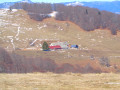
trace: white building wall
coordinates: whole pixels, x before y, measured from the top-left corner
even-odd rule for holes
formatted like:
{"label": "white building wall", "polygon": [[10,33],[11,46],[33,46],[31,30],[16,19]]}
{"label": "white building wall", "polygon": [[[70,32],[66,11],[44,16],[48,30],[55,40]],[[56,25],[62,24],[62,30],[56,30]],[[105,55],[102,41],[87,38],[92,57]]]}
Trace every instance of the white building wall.
{"label": "white building wall", "polygon": [[62,47],[60,48],[67,49],[68,49],[68,45],[70,45],[66,42],[54,42],[56,43],[51,43],[50,46],[54,46],[59,45]]}

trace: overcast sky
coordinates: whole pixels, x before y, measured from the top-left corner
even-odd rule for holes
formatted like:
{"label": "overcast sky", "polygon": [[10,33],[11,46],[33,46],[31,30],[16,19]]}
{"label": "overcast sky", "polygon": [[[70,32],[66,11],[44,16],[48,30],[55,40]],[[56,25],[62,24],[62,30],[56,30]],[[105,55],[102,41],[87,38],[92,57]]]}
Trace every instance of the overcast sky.
{"label": "overcast sky", "polygon": [[[30,1],[37,2],[49,2],[54,3],[52,2],[56,3],[61,2],[65,2],[78,1],[87,1],[85,2],[94,1],[116,1],[114,0],[32,0]],[[22,1],[20,0],[0,0],[0,3],[7,2],[11,2]],[[120,0],[116,0],[119,1],[120,1]]]}

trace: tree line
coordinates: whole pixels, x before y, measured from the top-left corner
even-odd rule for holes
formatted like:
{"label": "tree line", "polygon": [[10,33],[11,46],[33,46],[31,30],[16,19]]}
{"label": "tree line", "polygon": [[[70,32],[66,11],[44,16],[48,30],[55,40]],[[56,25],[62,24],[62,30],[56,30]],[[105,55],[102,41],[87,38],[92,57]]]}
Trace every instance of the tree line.
{"label": "tree line", "polygon": [[47,3],[32,3],[34,4],[26,3],[15,3],[14,5],[10,7],[10,10],[15,9],[22,9],[26,11],[27,11],[27,12],[31,19],[38,20],[36,21],[41,21],[46,18],[50,18],[48,17],[50,16],[46,15],[52,12],[52,8],[51,4]]}
{"label": "tree line", "polygon": [[116,35],[118,30],[120,30],[120,15],[105,11],[101,11],[95,8],[92,8],[80,6],[66,6],[62,4],[58,4],[42,3],[35,3],[31,4],[27,3],[17,3],[9,8],[13,9],[14,8],[19,9],[23,9],[28,12],[28,16],[29,14],[31,18],[36,20],[41,21],[46,18],[49,18],[48,14],[52,12],[54,10],[55,10],[60,14],[57,14],[56,19],[56,20],[67,21],[65,20],[73,22],[82,28],[87,31],[90,31],[101,28],[101,29],[105,29],[105,28],[110,30],[113,35]]}
{"label": "tree line", "polygon": [[0,73],[25,73],[40,72],[47,72],[62,73],[70,72],[77,73],[98,73],[103,72],[99,69],[97,69],[97,70],[91,67],[93,66],[89,65],[84,66],[86,67],[80,67],[82,66],[75,64],[77,65],[72,65],[68,63],[64,63],[61,65],[57,64],[55,61],[45,57],[30,57],[22,55],[19,55],[14,52],[10,53],[5,50],[6,49],[0,48]]}
{"label": "tree line", "polygon": [[120,30],[120,26],[119,28],[120,22],[120,15],[115,14],[110,12],[105,11],[101,11],[97,9],[93,8],[86,7],[80,6],[71,6],[57,5],[57,10],[59,13],[56,18],[58,20],[66,20],[71,21],[78,25],[82,28],[87,31],[90,31],[101,28],[103,29],[108,28],[106,29],[110,29],[112,34],[115,35],[117,34],[117,30]]}

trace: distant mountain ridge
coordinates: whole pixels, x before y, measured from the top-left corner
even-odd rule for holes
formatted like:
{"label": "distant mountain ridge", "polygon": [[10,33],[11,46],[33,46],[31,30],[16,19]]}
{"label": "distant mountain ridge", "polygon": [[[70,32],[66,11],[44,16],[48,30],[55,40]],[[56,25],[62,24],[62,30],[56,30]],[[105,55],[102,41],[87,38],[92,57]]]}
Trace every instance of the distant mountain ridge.
{"label": "distant mountain ridge", "polygon": [[[85,2],[78,2],[78,0],[76,5],[80,5],[89,7],[94,8],[96,8],[100,10],[104,10],[115,13],[119,13],[120,11],[120,1],[114,1],[110,2],[106,1],[99,1]],[[72,1],[74,2],[65,2],[62,4],[69,6],[67,5],[75,6],[76,1]],[[81,4],[78,4],[79,3]]]}
{"label": "distant mountain ridge", "polygon": [[0,8],[8,8],[16,3],[17,2],[7,2],[3,3],[0,3]]}
{"label": "distant mountain ridge", "polygon": [[[81,6],[85,6],[93,8],[96,8],[100,10],[104,10],[115,13],[120,14],[120,1],[111,1],[113,2],[105,1],[98,1],[84,2],[86,1],[82,2],[75,1],[71,2],[66,2],[60,3],[65,5],[68,6],[74,6],[78,5]],[[10,2],[0,3],[0,8],[8,8],[16,3],[20,2],[31,3],[35,3],[30,0],[20,0],[22,1],[14,2]]]}
{"label": "distant mountain ridge", "polygon": [[84,4],[84,6],[86,6],[94,8],[98,8],[100,10],[104,10],[109,11],[114,13],[119,12],[120,12],[120,1],[115,1],[111,2],[83,2]]}
{"label": "distant mountain ridge", "polygon": [[8,2],[0,3],[0,8],[8,8],[16,3],[20,2],[27,3],[34,3],[30,0],[20,0],[22,1],[12,2]]}

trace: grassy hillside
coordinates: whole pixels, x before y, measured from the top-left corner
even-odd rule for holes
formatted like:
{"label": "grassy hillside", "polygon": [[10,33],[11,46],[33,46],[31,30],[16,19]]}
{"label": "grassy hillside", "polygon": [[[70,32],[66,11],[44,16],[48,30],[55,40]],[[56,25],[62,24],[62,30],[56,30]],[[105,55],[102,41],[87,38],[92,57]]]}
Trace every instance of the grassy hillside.
{"label": "grassy hillside", "polygon": [[0,74],[0,89],[5,90],[17,89],[18,90],[119,90],[120,86],[120,75],[118,74],[109,73],[111,74],[104,73],[100,74],[79,74],[67,73],[63,74],[45,73],[28,73],[26,74]]}
{"label": "grassy hillside", "polygon": [[0,16],[1,25],[0,30],[0,45],[8,50],[12,50],[16,48],[24,48],[28,47],[30,41],[34,41],[36,39],[45,40],[49,40],[66,41],[70,43],[68,44],[78,44],[81,50],[93,50],[112,51],[118,51],[120,50],[119,46],[120,46],[120,34],[118,31],[118,35],[115,36],[110,34],[110,33],[107,29],[105,30],[101,30],[101,29],[89,32],[86,32],[84,31],[76,25],[75,24],[68,21],[56,21],[56,20],[52,18],[46,19],[44,21],[40,22],[30,19],[26,12],[22,10],[14,10],[11,12],[8,10],[0,10],[1,13]]}
{"label": "grassy hillside", "polygon": [[[105,29],[104,30],[100,29],[93,31],[88,32],[81,29],[80,27],[69,21],[58,21],[53,18],[49,18],[44,20],[45,21],[36,21],[32,19],[30,19],[26,12],[22,10],[18,10],[14,9],[10,12],[9,10],[4,9],[0,9],[0,19],[1,23],[0,32],[0,46],[4,48],[8,51],[14,50],[14,52],[20,55],[28,57],[43,57],[48,58],[55,61],[55,62],[59,64],[63,63],[62,64],[66,63],[84,65],[91,64],[91,66],[95,67],[99,67],[101,70],[111,72],[109,71],[117,72],[115,71],[119,72],[120,54],[120,33],[119,31],[117,35],[111,35],[111,33],[109,30]],[[30,51],[15,50],[15,49],[19,48],[26,49],[24,48],[29,48],[30,43],[37,39],[41,40],[62,41],[66,41],[70,44],[75,44],[79,45],[79,49],[77,50],[61,50],[49,52],[37,51]],[[98,61],[90,61],[90,57],[93,55],[95,60],[98,60],[103,57],[107,57],[110,62],[110,63],[112,66],[108,68],[109,67],[103,67],[99,66]]]}

